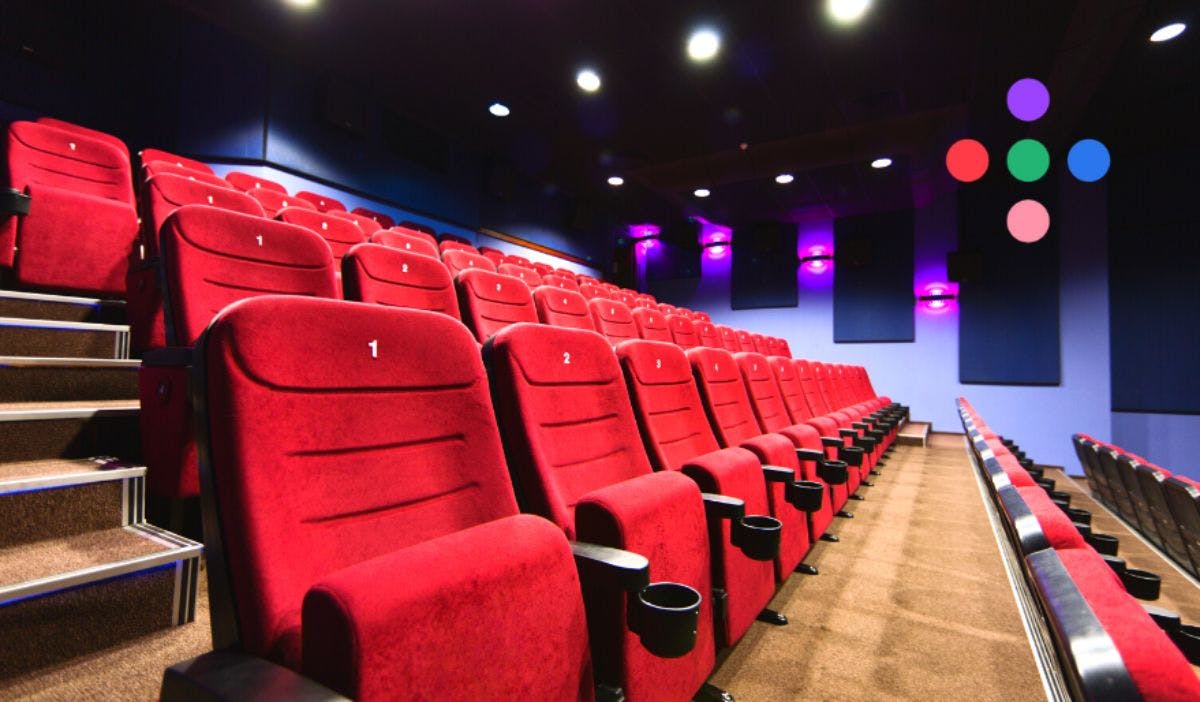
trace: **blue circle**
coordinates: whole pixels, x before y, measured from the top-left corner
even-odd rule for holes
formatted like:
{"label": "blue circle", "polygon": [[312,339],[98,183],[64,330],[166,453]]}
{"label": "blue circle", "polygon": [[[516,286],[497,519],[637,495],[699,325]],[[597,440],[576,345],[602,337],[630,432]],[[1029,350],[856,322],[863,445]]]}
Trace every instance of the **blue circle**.
{"label": "blue circle", "polygon": [[1073,145],[1068,154],[1068,166],[1071,173],[1079,180],[1085,182],[1094,182],[1105,176],[1109,169],[1111,161],[1107,148],[1099,141],[1092,139],[1083,139]]}

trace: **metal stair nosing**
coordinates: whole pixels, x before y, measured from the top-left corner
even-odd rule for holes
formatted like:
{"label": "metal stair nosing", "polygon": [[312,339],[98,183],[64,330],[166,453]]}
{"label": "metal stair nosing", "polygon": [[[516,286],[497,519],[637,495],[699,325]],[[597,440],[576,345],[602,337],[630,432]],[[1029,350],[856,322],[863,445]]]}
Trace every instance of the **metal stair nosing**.
{"label": "metal stair nosing", "polygon": [[124,360],[129,359],[130,349],[130,330],[129,325],[101,323],[0,316],[0,327],[15,327],[35,329],[61,330],[71,332],[83,332],[110,333],[114,335],[114,341],[113,358],[104,360]]}

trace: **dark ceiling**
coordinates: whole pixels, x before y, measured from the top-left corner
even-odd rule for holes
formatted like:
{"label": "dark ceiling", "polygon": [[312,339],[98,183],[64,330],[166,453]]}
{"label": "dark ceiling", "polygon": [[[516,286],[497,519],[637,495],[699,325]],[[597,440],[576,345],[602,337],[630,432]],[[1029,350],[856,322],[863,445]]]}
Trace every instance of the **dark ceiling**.
{"label": "dark ceiling", "polygon": [[[1180,3],[1125,0],[876,0],[865,18],[852,28],[833,26],[824,15],[824,0],[695,2],[611,0],[414,0],[320,0],[316,10],[302,13],[281,0],[178,0],[187,8],[296,60],[362,85],[410,117],[510,163],[532,178],[552,183],[632,221],[668,207],[728,222],[835,215],[916,204],[947,186],[940,160],[951,140],[966,135],[997,138],[1028,132],[1052,142],[1071,136],[1122,49],[1180,13]],[[1013,124],[1003,105],[1008,84],[1024,75],[1044,79],[1053,97],[1050,115],[1032,128]],[[703,23],[717,28],[724,38],[720,55],[710,64],[692,65],[683,51],[689,31]],[[601,92],[589,96],[575,87],[574,74],[584,64],[597,68],[604,80]],[[496,99],[512,107],[511,117],[496,119],[485,108]],[[877,171],[867,165],[876,156],[892,156],[894,167]],[[774,184],[773,175],[787,170],[797,177],[788,187]],[[698,201],[690,192],[700,186],[711,188],[713,197]],[[626,177],[622,189],[604,184],[613,173]]]}

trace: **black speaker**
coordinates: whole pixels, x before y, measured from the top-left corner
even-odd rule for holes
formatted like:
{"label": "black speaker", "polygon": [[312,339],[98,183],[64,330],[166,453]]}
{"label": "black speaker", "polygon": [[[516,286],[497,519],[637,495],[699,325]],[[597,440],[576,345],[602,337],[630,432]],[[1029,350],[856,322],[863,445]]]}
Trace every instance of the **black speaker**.
{"label": "black speaker", "polygon": [[848,238],[838,244],[834,251],[835,262],[838,266],[849,267],[863,267],[871,265],[873,258],[873,245],[869,239],[861,238]]}
{"label": "black speaker", "polygon": [[981,253],[976,251],[955,251],[947,253],[946,260],[947,277],[949,282],[977,282],[983,278],[983,257]]}
{"label": "black speaker", "polygon": [[737,226],[733,232],[731,294],[731,309],[748,309],[782,307],[795,307],[798,303],[797,275],[797,225],[781,222],[760,222]]}
{"label": "black speaker", "polygon": [[646,254],[646,277],[648,281],[699,278],[701,249],[699,242],[700,224],[690,219],[673,222],[661,227],[658,245]]}

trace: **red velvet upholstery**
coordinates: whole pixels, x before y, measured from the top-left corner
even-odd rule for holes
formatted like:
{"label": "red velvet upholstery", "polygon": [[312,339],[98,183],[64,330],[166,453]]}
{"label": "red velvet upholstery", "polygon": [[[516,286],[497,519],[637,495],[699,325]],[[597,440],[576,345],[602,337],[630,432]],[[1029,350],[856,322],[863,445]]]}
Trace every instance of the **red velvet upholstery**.
{"label": "red velvet upholstery", "polygon": [[756,333],[750,335],[754,348],[754,352],[759,354],[765,357],[771,355],[767,339],[764,335]]}
{"label": "red velvet upholstery", "polygon": [[265,178],[255,175],[237,171],[232,171],[226,174],[225,178],[232,186],[241,191],[246,192],[251,192],[258,189],[264,189],[273,191],[286,196],[288,193],[286,188],[280,184]]}
{"label": "red velvet upholstery", "polygon": [[596,331],[587,302],[579,293],[543,285],[534,289],[532,295],[541,323],[555,326]]}
{"label": "red velvet upholstery", "polygon": [[661,312],[652,308],[636,308],[631,312],[640,338],[653,341],[659,341],[672,342],[671,332],[667,325],[666,316]]}
{"label": "red velvet upholstery", "polygon": [[146,148],[138,152],[140,163],[143,167],[147,164],[157,161],[165,161],[194,170],[210,173],[213,172],[210,166],[200,161],[182,156],[158,149],[150,148]]}
{"label": "red velvet upholstery", "polygon": [[377,223],[379,229],[391,229],[395,224],[394,220],[388,215],[363,207],[355,207],[352,211],[353,213],[367,217]]}
{"label": "red velvet upholstery", "polygon": [[447,239],[439,242],[439,251],[443,256],[449,251],[463,251],[469,253],[478,255],[479,251],[473,246],[469,244],[454,240]]}
{"label": "red velvet upholstery", "polygon": [[[823,421],[814,417],[807,403],[794,362],[784,357],[772,357],[769,361],[775,378],[781,400],[793,425],[806,424],[814,429],[818,435],[818,446],[807,446],[819,450],[824,450],[819,444],[819,437],[823,436],[836,435],[837,426],[831,420]],[[831,507],[835,512],[843,507],[848,499],[850,484],[830,485]],[[815,462],[801,461],[806,476],[815,476]],[[851,483],[857,484],[852,474]],[[816,535],[822,533],[814,528]],[[834,434],[826,434],[830,430]]]}
{"label": "red velvet upholstery", "polygon": [[384,305],[438,312],[461,320],[456,294],[450,274],[442,263],[430,257],[377,244],[366,243],[353,246],[342,261],[343,281],[346,299]]}
{"label": "red velvet upholstery", "polygon": [[737,339],[737,332],[730,327],[722,325],[717,325],[716,328],[720,334],[722,339],[722,347],[726,350],[732,353],[736,353],[742,351]]}
{"label": "red velvet upholstery", "polygon": [[36,119],[38,124],[59,129],[63,131],[71,132],[110,144],[123,154],[125,160],[130,161],[130,152],[123,140],[111,134],[49,116],[43,116]]}
{"label": "red velvet upholstery", "polygon": [[1135,685],[1145,700],[1200,700],[1200,682],[1180,651],[1137,601],[1126,592],[1112,569],[1090,548],[1058,550],[1058,556],[1100,623],[1112,639],[1126,666]]}
{"label": "red velvet upholstery", "polygon": [[276,216],[280,221],[300,226],[317,234],[329,244],[336,265],[340,268],[340,262],[350,248],[366,241],[368,237],[357,223],[339,216],[336,212],[325,213],[298,207],[287,207]]}
{"label": "red velvet upholstery", "polygon": [[695,325],[689,316],[681,314],[666,316],[666,321],[674,343],[684,349],[693,348],[701,345]]}
{"label": "red velvet upholstery", "polygon": [[[447,250],[442,253],[442,261],[449,271],[452,278],[464,270],[475,268],[492,272],[496,271],[495,264],[488,258],[478,254],[474,254],[464,250]],[[394,235],[388,231],[388,235]]]}
{"label": "red velvet upholstery", "polygon": [[505,254],[502,263],[515,265],[532,269],[532,265],[529,259],[519,255]]}
{"label": "red velvet upholstery", "polygon": [[489,247],[480,247],[480,254],[486,257],[493,262],[494,265],[497,266],[503,263],[504,254],[498,250],[487,248]]}
{"label": "red velvet upholstery", "polygon": [[636,292],[621,289],[611,293],[611,299],[622,302],[632,310],[638,308],[641,303]]}
{"label": "red velvet upholstery", "polygon": [[427,227],[408,222],[404,222],[396,226],[390,228],[386,231],[396,232],[423,239],[431,243],[436,251],[438,243],[437,239],[433,234],[432,228]]}
{"label": "red velvet upholstery", "polygon": [[300,191],[296,193],[296,197],[306,200],[313,204],[319,212],[323,212],[334,211],[332,210],[342,211],[346,210],[345,206],[339,201],[331,197],[322,195],[308,191]]}
{"label": "red velvet upholstery", "polygon": [[22,216],[0,214],[0,267],[11,268],[17,286],[94,293],[118,298],[124,291],[129,257],[134,250],[138,229],[128,154],[109,140],[33,122],[14,122],[8,127],[7,148],[8,186],[31,196],[29,213]]}
{"label": "red velvet upholstery", "polygon": [[1090,548],[1082,536],[1065,513],[1054,503],[1040,486],[1016,487],[1016,489],[1037,520],[1051,547],[1058,549]]}
{"label": "red velvet upholstery", "polygon": [[155,161],[143,165],[141,179],[143,183],[142,196],[145,196],[144,182],[153,177],[164,173],[183,177],[205,183],[212,186],[230,188],[232,187],[230,183],[210,172],[197,170],[168,161]]}
{"label": "red velvet upholstery", "polygon": [[656,304],[655,308],[664,315],[678,313],[680,308],[670,304],[660,302]]}
{"label": "red velvet upholstery", "polygon": [[530,265],[539,275],[543,277],[549,274],[553,274],[555,270],[553,266],[547,263],[536,261],[530,263]]}
{"label": "red velvet upholstery", "polygon": [[369,237],[369,242],[400,249],[414,253],[431,257],[435,259],[439,258],[437,247],[431,240],[422,235],[403,231],[399,227],[388,230],[381,230],[374,233]]}
{"label": "red velvet upholstery", "polygon": [[[205,339],[207,417],[212,431],[210,460],[221,531],[238,616],[237,631],[244,649],[294,667],[356,700],[394,699],[401,689],[406,696],[451,699],[591,699],[591,675],[581,594],[571,555],[561,532],[541,519],[517,514],[477,350],[465,328],[442,315],[328,301],[268,297],[244,302],[223,312]],[[217,604],[214,618],[231,615]]]}
{"label": "red velvet upholstery", "polygon": [[691,319],[698,324],[702,322],[711,323],[711,318],[708,313],[700,311],[692,311],[690,314]]}
{"label": "red velvet upholstery", "polygon": [[579,284],[579,291],[587,300],[597,299],[610,300],[611,296],[607,290],[593,283],[584,282]]}
{"label": "red velvet upholstery", "polygon": [[[588,541],[628,549],[645,555],[651,562],[651,579],[685,583],[705,594],[710,593],[709,546],[703,506],[696,483],[675,472],[652,473],[640,438],[621,371],[610,347],[600,336],[585,331],[544,326],[514,325],[499,332],[485,348],[498,416],[510,464],[526,508],[550,518],[567,533]],[[604,617],[591,616],[594,640],[621,642],[624,656],[617,667],[629,699],[689,699],[703,683],[714,660],[711,601],[704,597],[696,647],[690,654],[676,659],[658,659],[644,652],[625,626],[624,598],[609,598]]]}
{"label": "red velvet upholstery", "polygon": [[168,217],[181,207],[187,205],[205,205],[264,218],[264,211],[257,201],[245,194],[227,186],[213,185],[170,173],[164,173],[147,179],[144,188],[145,198],[143,202],[143,242],[145,258],[152,258],[158,255],[161,229]]}
{"label": "red velvet upholstery", "polygon": [[757,352],[751,333],[750,332],[743,330],[735,330],[738,346],[741,352]]}
{"label": "red velvet upholstery", "polygon": [[568,276],[556,273],[547,274],[542,276],[542,284],[562,289],[579,292],[579,286],[573,276]]}
{"label": "red velvet upholstery", "polygon": [[384,231],[382,227],[373,219],[369,217],[351,212],[342,210],[330,209],[325,213],[329,216],[353,222],[356,226],[363,234],[364,241],[377,231]]}
{"label": "red velvet upholstery", "polygon": [[[632,313],[623,303],[602,298],[594,298],[587,301],[596,331],[605,336],[611,344],[615,345],[623,340],[639,338]],[[591,287],[586,285],[580,287]]]}
{"label": "red velvet upholstery", "polygon": [[715,325],[710,322],[705,322],[701,321],[694,324],[697,334],[699,345],[711,348],[723,348],[723,345],[720,334]]}
{"label": "red velvet upholstery", "polygon": [[531,290],[536,287],[542,284],[541,277],[533,268],[510,263],[501,263],[497,268],[497,272],[512,277],[518,278],[524,282]]}
{"label": "red velvet upholstery", "polygon": [[510,276],[477,269],[460,272],[454,280],[463,321],[471,328],[479,342],[483,343],[494,334],[508,325],[520,322],[539,322],[529,287],[522,282]]}
{"label": "red velvet upholstery", "polygon": [[646,293],[639,293],[638,298],[650,306],[656,306],[657,302],[656,298],[652,294]]}
{"label": "red velvet upholstery", "polygon": [[246,192],[249,196],[257,200],[262,207],[267,217],[276,218],[281,211],[287,208],[302,209],[316,212],[316,207],[310,202],[287,194],[263,188],[259,188]]}

